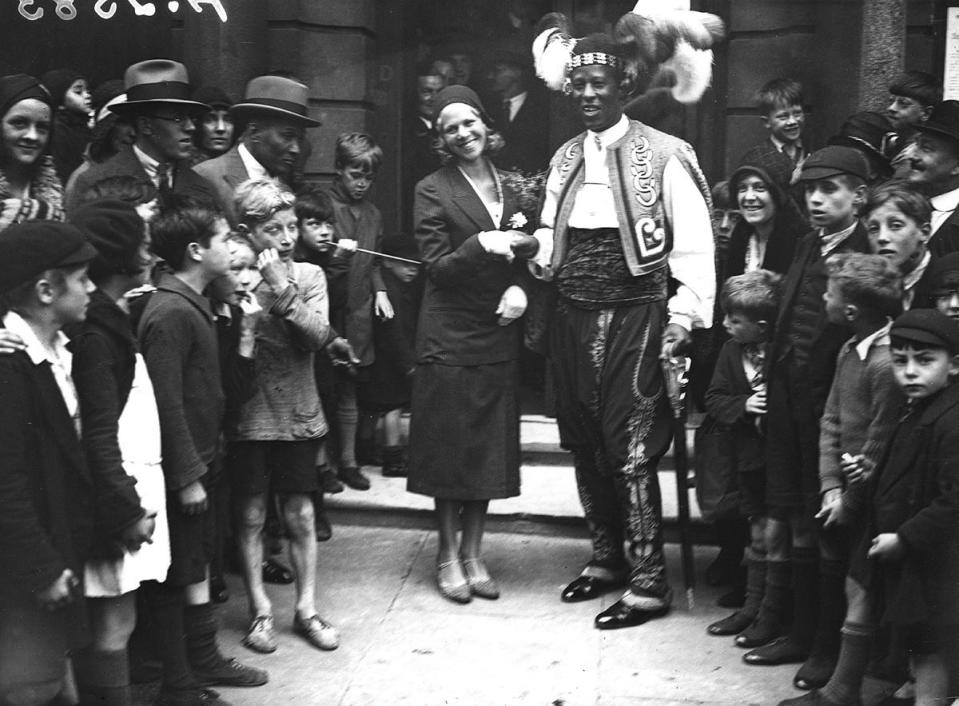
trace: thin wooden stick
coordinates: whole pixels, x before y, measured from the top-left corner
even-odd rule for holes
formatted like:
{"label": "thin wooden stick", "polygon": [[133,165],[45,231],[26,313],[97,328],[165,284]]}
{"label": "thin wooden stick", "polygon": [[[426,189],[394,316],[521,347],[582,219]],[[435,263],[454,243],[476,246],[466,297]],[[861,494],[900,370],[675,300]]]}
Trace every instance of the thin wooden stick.
{"label": "thin wooden stick", "polygon": [[356,251],[391,259],[413,264],[420,265],[423,264],[419,261],[396,256],[356,247]]}

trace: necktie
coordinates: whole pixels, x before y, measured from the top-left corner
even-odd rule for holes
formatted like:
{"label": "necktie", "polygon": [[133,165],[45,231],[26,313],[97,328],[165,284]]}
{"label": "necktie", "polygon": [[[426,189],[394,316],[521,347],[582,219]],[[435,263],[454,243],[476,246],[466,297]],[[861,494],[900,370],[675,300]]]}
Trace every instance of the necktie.
{"label": "necktie", "polygon": [[507,99],[503,101],[502,112],[503,123],[504,127],[509,125],[511,121],[511,101]]}
{"label": "necktie", "polygon": [[157,165],[158,190],[160,194],[165,196],[172,192],[170,165],[166,163],[161,163]]}

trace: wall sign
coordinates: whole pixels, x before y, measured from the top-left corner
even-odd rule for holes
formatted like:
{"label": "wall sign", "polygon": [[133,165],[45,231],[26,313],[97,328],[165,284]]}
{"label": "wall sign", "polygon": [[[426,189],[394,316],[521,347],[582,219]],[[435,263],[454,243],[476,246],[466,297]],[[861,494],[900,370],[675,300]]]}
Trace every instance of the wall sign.
{"label": "wall sign", "polygon": [[[20,15],[28,20],[37,21],[44,17],[47,9],[52,9],[60,20],[70,21],[77,17],[76,0],[19,0],[18,10]],[[180,10],[181,3],[177,0],[170,0],[164,3],[135,0],[96,0],[93,10],[101,19],[111,19],[117,12],[119,3],[126,1],[132,8],[136,16],[153,17],[157,12],[157,4],[165,5],[168,12],[175,13]],[[185,0],[187,4],[196,12],[202,12],[204,5],[209,6],[215,11],[221,22],[227,22],[227,14],[222,0]]]}
{"label": "wall sign", "polygon": [[948,100],[959,99],[959,7],[948,7],[947,11],[946,34],[944,67],[943,84],[943,99]]}

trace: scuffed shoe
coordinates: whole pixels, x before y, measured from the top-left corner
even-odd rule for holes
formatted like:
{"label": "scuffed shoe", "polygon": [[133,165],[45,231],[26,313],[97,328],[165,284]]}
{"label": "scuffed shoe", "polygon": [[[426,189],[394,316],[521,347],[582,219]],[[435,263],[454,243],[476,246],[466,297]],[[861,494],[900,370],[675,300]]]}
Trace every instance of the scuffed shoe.
{"label": "scuffed shoe", "polygon": [[307,618],[301,618],[296,614],[293,623],[293,632],[303,637],[312,645],[322,650],[335,650],[339,645],[339,634],[336,628],[321,618],[317,613]]}
{"label": "scuffed shoe", "polygon": [[274,652],[277,648],[277,642],[274,625],[273,617],[269,615],[261,615],[253,618],[249,629],[246,635],[242,640],[242,644],[253,651],[266,654]]}
{"label": "scuffed shoe", "polygon": [[262,686],[268,682],[268,673],[264,670],[246,666],[233,658],[225,658],[211,668],[193,668],[194,674],[202,686],[220,686],[251,687]]}

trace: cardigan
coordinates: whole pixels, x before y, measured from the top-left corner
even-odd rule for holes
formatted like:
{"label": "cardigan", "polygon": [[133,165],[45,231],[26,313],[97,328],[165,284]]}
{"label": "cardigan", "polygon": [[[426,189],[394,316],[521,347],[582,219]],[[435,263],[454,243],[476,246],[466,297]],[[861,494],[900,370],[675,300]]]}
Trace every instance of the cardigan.
{"label": "cardigan", "polygon": [[875,466],[882,457],[885,446],[895,429],[899,411],[905,399],[894,378],[889,350],[888,324],[877,332],[868,345],[864,357],[860,353],[861,344],[853,338],[846,342],[838,354],[835,374],[820,422],[820,460],[819,464],[820,488],[822,493],[835,488],[845,488],[846,484],[840,461],[843,453],[854,455],[863,454],[867,461],[867,468]]}

